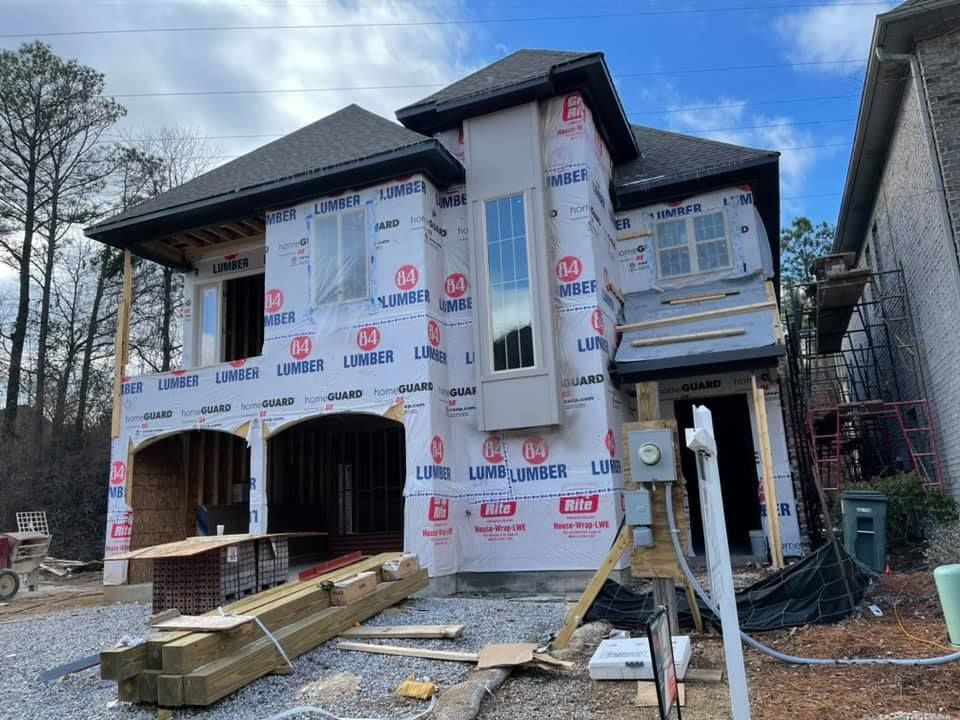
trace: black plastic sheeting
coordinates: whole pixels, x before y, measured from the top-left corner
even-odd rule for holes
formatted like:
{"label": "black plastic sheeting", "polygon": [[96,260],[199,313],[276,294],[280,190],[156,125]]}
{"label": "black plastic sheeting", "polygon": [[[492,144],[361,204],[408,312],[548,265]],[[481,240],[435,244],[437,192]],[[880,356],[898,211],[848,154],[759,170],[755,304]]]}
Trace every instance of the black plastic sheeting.
{"label": "black plastic sheeting", "polygon": [[[749,632],[766,631],[810,624],[829,624],[847,617],[852,612],[842,577],[847,576],[856,605],[860,603],[871,580],[871,573],[848,555],[842,546],[837,546],[842,562],[838,563],[833,549],[828,543],[796,563],[738,593],[736,597],[741,629]],[[617,628],[635,630],[645,626],[654,609],[653,593],[639,594],[608,579],[586,615],[585,621],[605,620]],[[681,585],[676,588],[679,620],[684,627],[693,625],[686,593]],[[703,619],[719,628],[719,619],[697,599]]]}

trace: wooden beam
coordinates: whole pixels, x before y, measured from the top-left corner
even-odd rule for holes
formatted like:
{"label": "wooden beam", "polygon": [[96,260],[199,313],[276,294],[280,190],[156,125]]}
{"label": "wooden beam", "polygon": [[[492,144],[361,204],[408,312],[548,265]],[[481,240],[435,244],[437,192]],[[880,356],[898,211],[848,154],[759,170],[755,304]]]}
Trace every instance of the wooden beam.
{"label": "wooden beam", "polygon": [[631,347],[647,347],[698,341],[745,335],[747,330],[744,328],[731,328],[727,329],[698,332],[680,335],[665,336],[631,341]]}
{"label": "wooden beam", "polygon": [[592,604],[610,573],[623,555],[632,545],[633,541],[632,530],[624,524],[607,555],[573,608],[569,610],[564,624],[551,645],[552,649],[557,650],[565,648],[574,631],[581,622]]}
{"label": "wooden beam", "polygon": [[397,626],[364,626],[351,628],[339,635],[344,638],[389,639],[451,639],[460,637],[467,626],[461,625],[419,625]]}
{"label": "wooden beam", "polygon": [[120,432],[122,408],[121,401],[122,384],[129,353],[129,332],[132,296],[132,259],[130,250],[124,250],[123,273],[122,289],[117,312],[117,323],[115,339],[114,376],[111,435],[113,439],[119,437]]}
{"label": "wooden beam", "polygon": [[[349,606],[330,607],[315,613],[304,619],[276,630],[273,634],[289,658],[296,658],[339,634],[356,623],[361,622],[426,587],[428,582],[426,569],[404,580],[380,584],[374,593]],[[184,704],[205,706],[213,703],[258,678],[270,673],[282,662],[273,643],[266,637],[245,646],[237,652],[209,663],[183,676]]]}
{"label": "wooden beam", "polygon": [[620,332],[629,332],[682,323],[712,319],[757,311],[776,307],[776,303],[768,300],[763,302],[729,307],[695,313],[662,318],[617,326],[616,330]]}
{"label": "wooden beam", "polygon": [[740,290],[729,290],[720,292],[708,294],[685,296],[662,301],[661,304],[674,305],[693,303],[716,300],[731,296],[740,294]]}
{"label": "wooden beam", "polygon": [[778,570],[784,566],[778,508],[779,508],[773,471],[773,464],[764,392],[757,382],[756,376],[752,375],[751,380],[759,446],[759,452],[761,460],[762,477],[767,513],[767,522],[772,564],[773,569]]}
{"label": "wooden beam", "polygon": [[383,645],[355,642],[339,642],[335,649],[387,655],[460,662],[475,663],[479,662],[479,653],[443,650],[432,650],[427,648]]}
{"label": "wooden beam", "polygon": [[100,651],[100,671],[102,680],[122,680],[132,677],[145,669],[146,653],[146,644],[142,644],[134,646],[111,648]]}

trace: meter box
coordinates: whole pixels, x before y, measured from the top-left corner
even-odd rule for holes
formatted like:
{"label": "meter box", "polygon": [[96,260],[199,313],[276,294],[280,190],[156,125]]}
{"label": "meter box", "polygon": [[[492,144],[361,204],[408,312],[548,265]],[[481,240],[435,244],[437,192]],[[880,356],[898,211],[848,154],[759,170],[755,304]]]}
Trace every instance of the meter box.
{"label": "meter box", "polygon": [[627,525],[634,526],[648,526],[653,524],[652,515],[651,499],[649,490],[642,490],[625,490],[623,494],[624,500],[624,507]]}
{"label": "meter box", "polygon": [[635,527],[633,530],[634,546],[638,548],[648,548],[654,545],[652,530],[650,527]]}
{"label": "meter box", "polygon": [[668,429],[628,431],[628,447],[630,455],[631,480],[638,483],[674,481],[677,476],[673,432]]}

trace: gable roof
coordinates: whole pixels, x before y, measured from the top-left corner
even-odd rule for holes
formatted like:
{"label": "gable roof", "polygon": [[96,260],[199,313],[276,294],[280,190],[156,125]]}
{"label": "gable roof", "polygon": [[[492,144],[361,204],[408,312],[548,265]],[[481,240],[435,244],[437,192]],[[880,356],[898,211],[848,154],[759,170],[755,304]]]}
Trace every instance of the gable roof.
{"label": "gable roof", "polygon": [[258,215],[267,210],[292,204],[309,198],[384,181],[400,176],[423,172],[439,187],[446,187],[463,178],[463,166],[435,139],[419,134],[353,104],[315,122],[86,229],[87,236],[121,248],[137,245],[139,254],[167,264],[178,264],[178,259],[151,253],[143,244],[155,240],[166,240],[175,234],[210,225]]}
{"label": "gable roof", "polygon": [[648,190],[659,186],[670,185],[687,180],[743,168],[772,161],[780,155],[775,151],[756,149],[691,136],[632,124],[631,128],[641,152],[640,157],[614,167],[614,182],[617,190]]}
{"label": "gable roof", "polygon": [[914,53],[917,37],[948,32],[960,19],[960,4],[954,0],[908,0],[895,8],[876,17],[870,48],[857,122],[837,224],[833,252],[859,252],[866,237],[876,195],[886,162],[904,91],[911,73],[910,65],[902,55]]}
{"label": "gable roof", "polygon": [[634,159],[638,152],[624,111],[605,62],[603,54],[599,52],[586,53],[523,49],[515,52],[419,101],[396,111],[398,120],[411,129],[428,134],[458,126],[464,119],[490,113],[524,103],[577,91],[581,92],[593,112],[599,130],[616,162]]}

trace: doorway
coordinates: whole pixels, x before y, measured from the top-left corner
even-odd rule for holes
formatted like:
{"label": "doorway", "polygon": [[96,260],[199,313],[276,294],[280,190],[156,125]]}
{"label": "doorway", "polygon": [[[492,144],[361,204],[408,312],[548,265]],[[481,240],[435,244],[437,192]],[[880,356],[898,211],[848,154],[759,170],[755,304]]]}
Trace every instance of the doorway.
{"label": "doorway", "polygon": [[[747,394],[737,394],[687,400],[677,400],[673,406],[682,438],[683,429],[693,426],[693,404],[706,406],[712,413],[716,441],[718,449],[718,461],[728,540],[732,554],[751,554],[749,531],[761,528],[756,459]],[[698,554],[705,552],[696,459],[692,452],[683,447],[681,451],[681,465],[687,488],[693,547]]]}
{"label": "doorway", "polygon": [[405,429],[402,423],[374,415],[358,413],[338,413],[305,420],[279,432],[268,440],[267,492],[269,507],[269,532],[322,532],[322,537],[291,538],[291,554],[302,558],[340,555],[358,550],[368,554],[401,550],[403,545],[403,488],[406,477]]}

